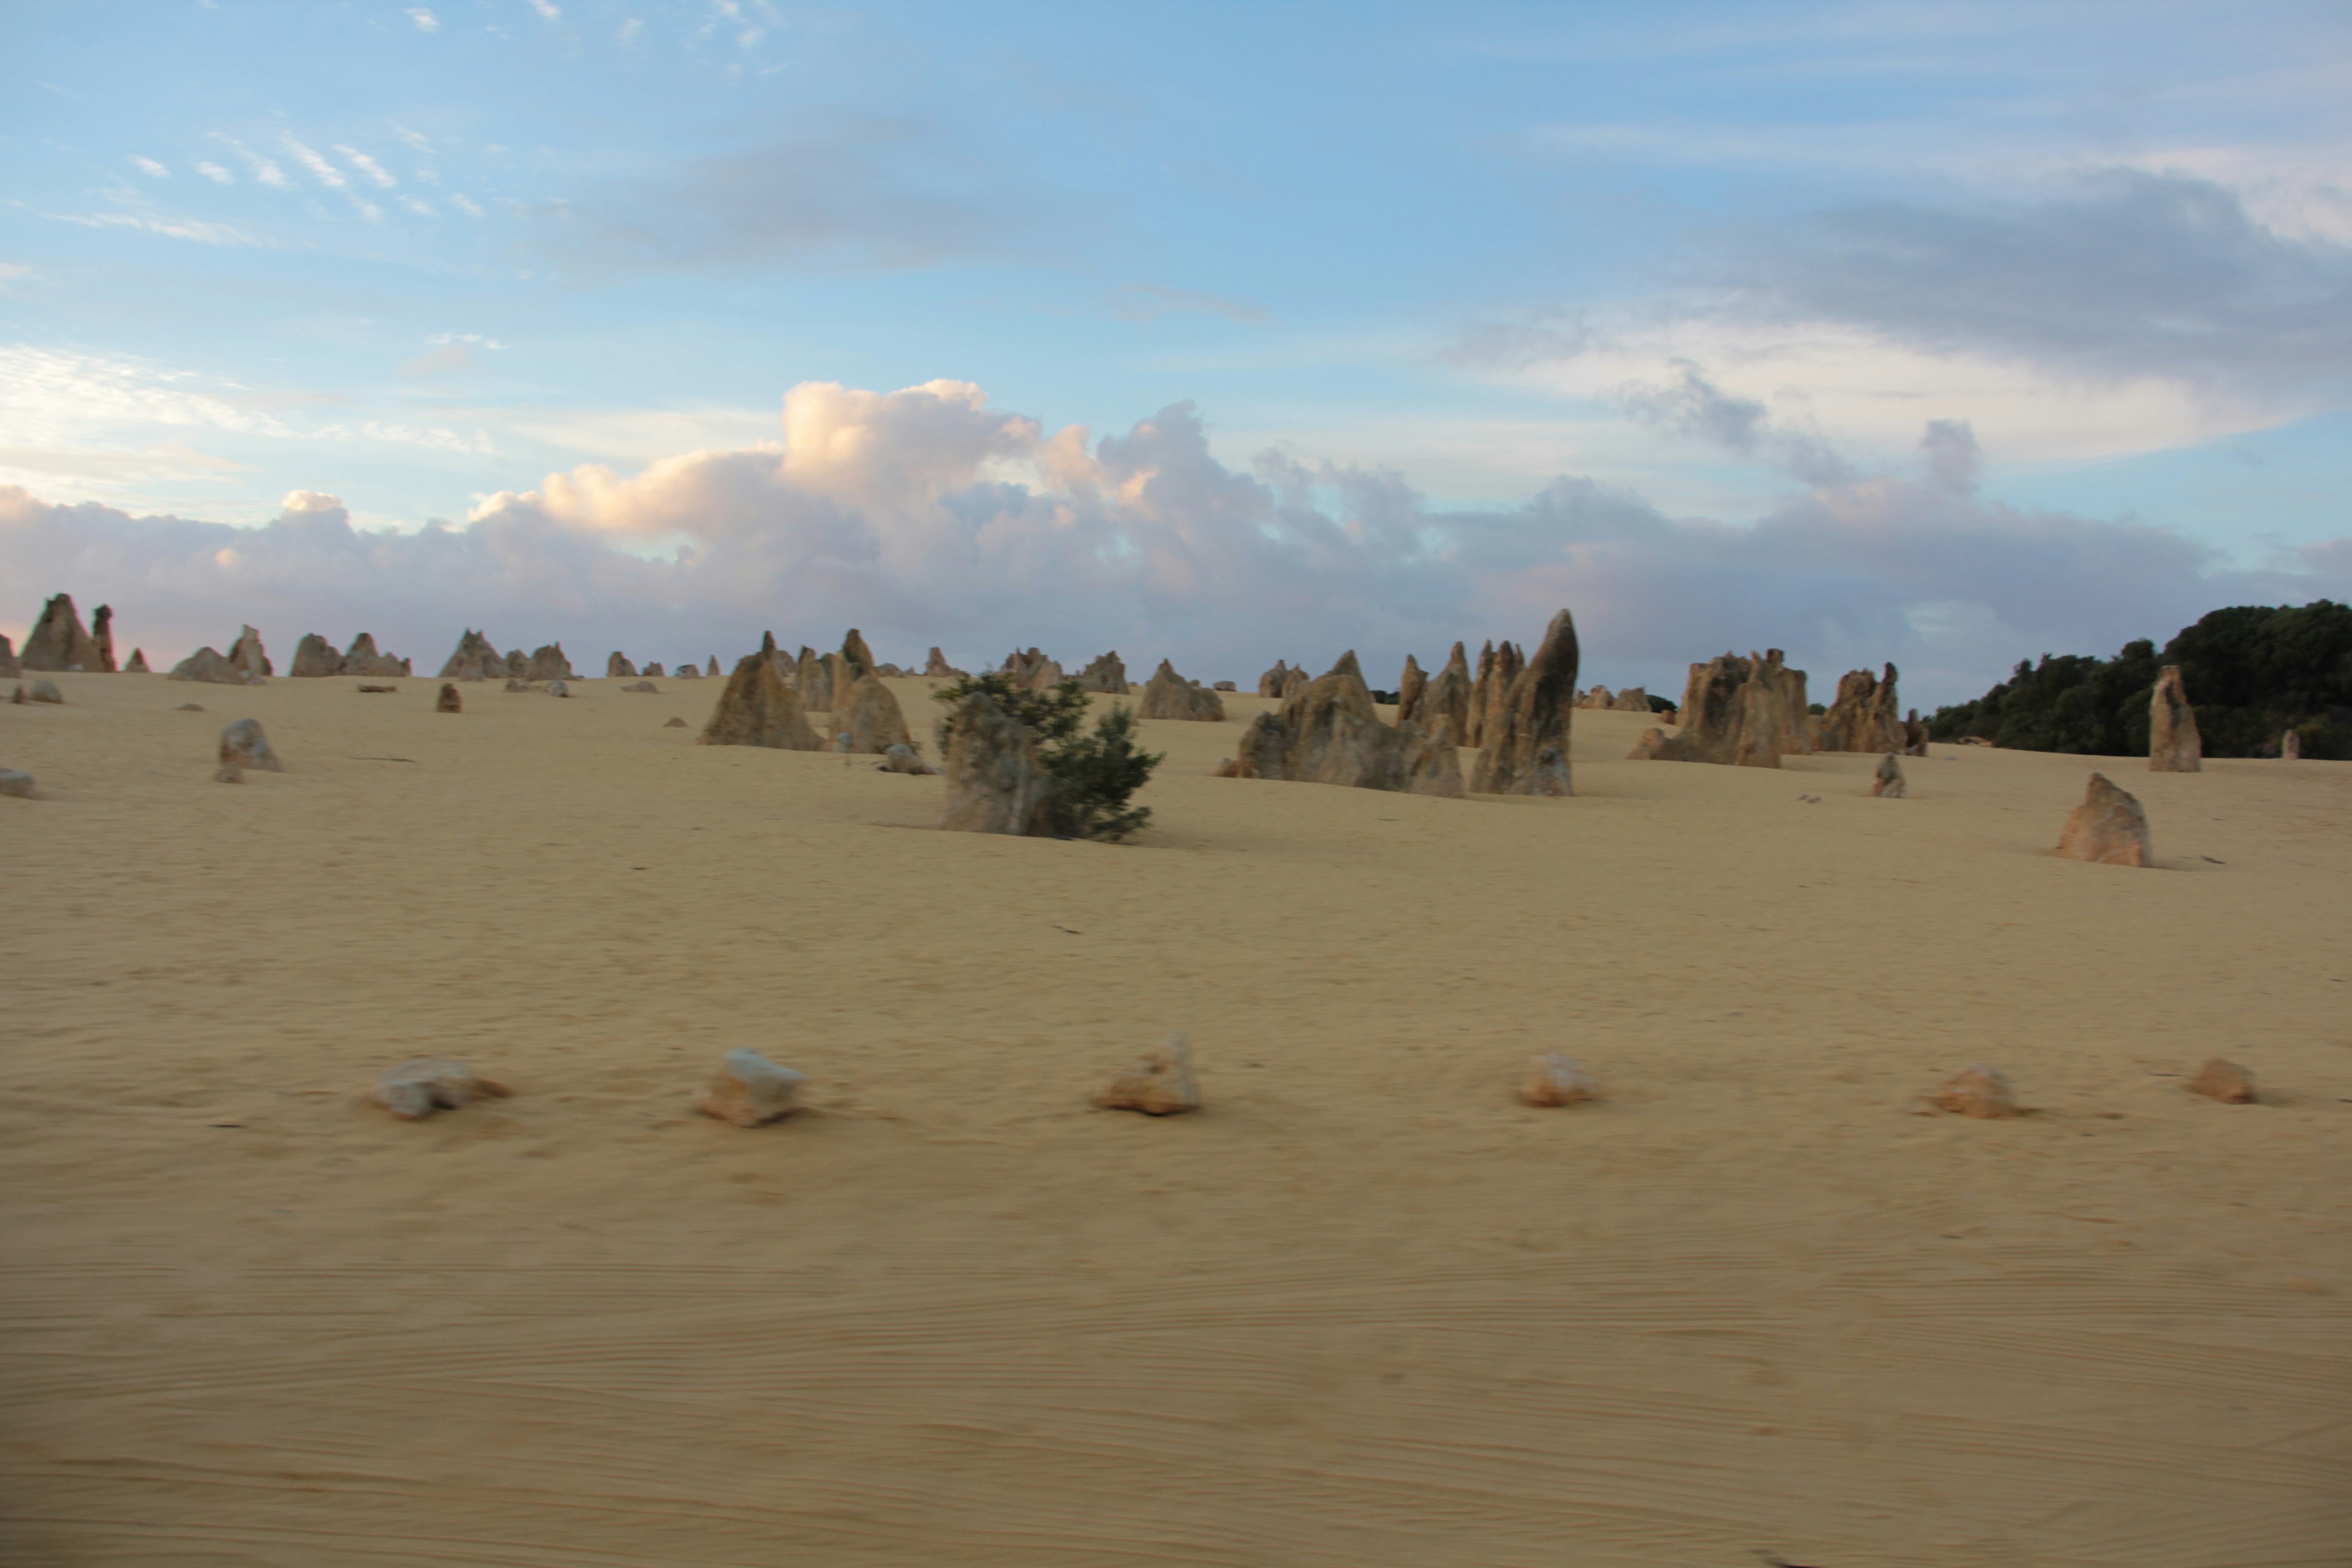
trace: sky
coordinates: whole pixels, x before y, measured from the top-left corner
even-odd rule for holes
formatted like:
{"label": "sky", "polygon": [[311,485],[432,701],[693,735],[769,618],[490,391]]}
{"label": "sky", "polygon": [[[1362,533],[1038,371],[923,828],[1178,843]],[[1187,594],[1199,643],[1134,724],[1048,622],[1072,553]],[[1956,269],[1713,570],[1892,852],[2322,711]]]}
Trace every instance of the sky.
{"label": "sky", "polygon": [[115,606],[120,638],[165,660],[256,624],[282,658],[304,632],[377,640],[434,668],[467,626],[523,647],[561,638],[577,664],[739,655],[762,633],[827,647],[856,624],[885,659],[993,662],[1015,645],[1249,683],[1278,658],[1320,668],[1352,647],[1374,673],[1577,615],[1587,679],[1678,694],[1691,660],[1778,646],[1825,691],[1843,669],[1897,662],[1909,702],[1956,701],[2042,652],[2109,652],[2225,605],[2352,596],[2352,8],[2341,3],[954,5],[569,0],[9,0],[0,33],[0,632],[20,638],[48,593]]}

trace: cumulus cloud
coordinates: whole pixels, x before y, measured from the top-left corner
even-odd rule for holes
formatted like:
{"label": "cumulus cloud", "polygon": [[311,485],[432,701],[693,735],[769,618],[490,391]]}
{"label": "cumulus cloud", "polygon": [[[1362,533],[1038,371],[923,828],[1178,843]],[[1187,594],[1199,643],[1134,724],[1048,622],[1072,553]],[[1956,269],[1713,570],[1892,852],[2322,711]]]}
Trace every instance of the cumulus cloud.
{"label": "cumulus cloud", "polygon": [[435,13],[425,7],[409,8],[406,14],[418,30],[429,35],[437,32],[442,25]]}
{"label": "cumulus cloud", "polygon": [[159,179],[170,179],[171,173],[167,166],[155,160],[142,156],[134,155],[129,160],[139,169],[152,177]]}
{"label": "cumulus cloud", "polygon": [[2352,539],[2314,548],[2258,573],[2232,571],[2202,546],[2153,526],[2010,507],[1979,494],[1980,452],[1965,425],[1931,425],[1904,464],[1811,488],[1752,523],[1670,517],[1632,492],[1566,476],[1516,506],[1433,510],[1400,474],[1268,453],[1239,469],[1214,458],[1199,411],[1183,403],[1102,437],[995,407],[975,385],[941,380],[888,394],[810,383],[786,395],[776,440],[672,455],[628,473],[590,464],[482,499],[465,524],[405,532],[354,529],[340,501],[303,492],[258,530],[53,503],[0,489],[0,604],[30,612],[41,594],[66,588],[115,604],[132,639],[174,652],[252,619],[275,640],[368,629],[406,652],[434,659],[470,624],[511,645],[561,637],[591,658],[614,647],[664,659],[748,649],[767,628],[792,641],[833,642],[850,623],[902,662],[935,642],[967,662],[1034,642],[1073,658],[1116,646],[1133,661],[1171,654],[1190,672],[1244,679],[1277,657],[1323,662],[1352,646],[1376,672],[1464,638],[1534,637],[1559,605],[1577,611],[1590,679],[1677,690],[1686,664],[1728,647],[1782,647],[1822,676],[1894,658],[1915,700],[1967,695],[2040,651],[2109,651],[2132,636],[2164,636],[2219,603],[2294,600],[2352,589]]}

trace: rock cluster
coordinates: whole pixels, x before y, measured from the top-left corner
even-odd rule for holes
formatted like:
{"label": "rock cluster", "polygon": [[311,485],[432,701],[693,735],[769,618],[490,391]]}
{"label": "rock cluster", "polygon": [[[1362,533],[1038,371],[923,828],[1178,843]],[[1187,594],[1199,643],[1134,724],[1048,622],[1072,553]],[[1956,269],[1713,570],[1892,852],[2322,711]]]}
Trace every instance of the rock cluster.
{"label": "rock cluster", "polygon": [[1818,750],[1825,752],[1881,752],[1906,751],[1908,737],[1904,721],[1898,715],[1896,698],[1897,669],[1891,662],[1885,665],[1883,676],[1874,676],[1867,670],[1848,671],[1839,681],[1836,698],[1818,723]]}
{"label": "rock cluster", "polygon": [[1091,693],[1115,695],[1129,695],[1130,689],[1124,665],[1115,649],[1092,660],[1078,676],[1082,689]]}
{"label": "rock cluster", "polygon": [[2055,852],[2062,857],[2092,862],[2145,868],[2152,863],[2152,849],[2146,813],[2137,799],[2112,784],[2103,773],[2091,773],[2084,801],[2070,814]]}
{"label": "rock cluster", "polygon": [[1223,700],[1215,691],[1200,687],[1179,675],[1164,658],[1142,691],[1137,709],[1139,718],[1222,722],[1225,716]]}
{"label": "rock cluster", "polygon": [[[69,594],[59,594],[47,600],[16,659],[24,670],[48,672],[104,672],[114,670],[111,656],[83,626]],[[99,614],[102,624],[110,617],[110,610],[102,605]]]}
{"label": "rock cluster", "polygon": [[2151,728],[2150,771],[2160,773],[2196,773],[2201,771],[2201,741],[2193,708],[2188,700],[2179,667],[2164,666],[2151,696]]}
{"label": "rock cluster", "polygon": [[507,1097],[511,1091],[505,1084],[478,1077],[465,1063],[445,1058],[419,1058],[400,1064],[385,1072],[372,1093],[373,1100],[402,1120],[416,1121],[431,1116],[436,1110],[457,1110],[478,1099]]}
{"label": "rock cluster", "polygon": [[1681,732],[1670,738],[1658,730],[1647,731],[1631,755],[1637,759],[1701,762],[1734,765],[1778,767],[1783,755],[1806,753],[1812,750],[1804,672],[1785,668],[1780,649],[1744,658],[1727,652],[1704,665],[1693,664],[1679,713]]}
{"label": "rock cluster", "polygon": [[[1474,772],[1471,789],[1481,794],[1566,796],[1573,794],[1569,752],[1580,652],[1571,613],[1564,608],[1555,615],[1533,659],[1519,661],[1515,648],[1507,664],[1513,670],[1508,686],[1498,686],[1484,726],[1485,739]],[[1507,662],[1497,655],[1498,672]]]}
{"label": "rock cluster", "polygon": [[958,706],[949,723],[945,763],[946,797],[941,825],[944,829],[1022,836],[1049,835],[1052,831],[1050,780],[1042,768],[1034,732],[1002,711],[983,692],[971,692]]}
{"label": "rock cluster", "polygon": [[1402,721],[1415,718],[1428,682],[1428,677],[1418,665],[1414,656],[1408,654],[1398,685],[1396,708],[1398,720]]}
{"label": "rock cluster", "polygon": [[299,641],[288,672],[291,678],[408,676],[411,672],[410,660],[379,652],[371,633],[359,633],[348,650],[339,656],[323,637],[314,633],[305,635]]}
{"label": "rock cluster", "polygon": [[653,661],[645,666],[640,673],[649,679],[663,679],[666,673],[662,661]]}
{"label": "rock cluster", "polygon": [[1450,797],[1465,794],[1458,756],[1450,737],[1441,731],[1433,735],[1411,720],[1391,726],[1380,721],[1354,654],[1350,650],[1326,675],[1295,690],[1277,711],[1260,713],[1244,733],[1235,760],[1224,776],[1326,784]]}
{"label": "rock cluster", "polygon": [[698,1113],[747,1128],[761,1126],[790,1116],[798,1109],[796,1097],[806,1077],[746,1047],[729,1051],[717,1076],[698,1093],[694,1105]]}
{"label": "rock cluster", "polygon": [[508,660],[482,633],[469,628],[465,630],[457,646],[438,673],[440,679],[466,681],[503,680],[509,677]]}
{"label": "rock cluster", "polygon": [[707,745],[745,745],[800,751],[822,751],[824,742],[806,720],[800,698],[781,677],[772,659],[754,653],[740,660],[697,743]]}
{"label": "rock cluster", "polygon": [[1096,1097],[1096,1103],[1103,1109],[1134,1110],[1155,1118],[1197,1110],[1202,1101],[1192,1072],[1191,1054],[1184,1035],[1177,1034],[1144,1054],[1133,1068],[1112,1079]]}
{"label": "rock cluster", "polygon": [[1046,691],[1055,689],[1066,677],[1061,666],[1033,647],[1024,651],[1015,649],[1000,667],[1000,672],[1011,678],[1016,686],[1029,689]]}

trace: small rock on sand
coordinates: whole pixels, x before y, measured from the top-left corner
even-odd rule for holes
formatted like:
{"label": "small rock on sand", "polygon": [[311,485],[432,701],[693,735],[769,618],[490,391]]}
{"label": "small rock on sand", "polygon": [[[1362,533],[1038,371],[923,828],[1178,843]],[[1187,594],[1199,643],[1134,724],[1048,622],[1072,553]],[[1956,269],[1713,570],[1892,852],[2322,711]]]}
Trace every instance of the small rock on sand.
{"label": "small rock on sand", "polygon": [[909,744],[895,743],[887,748],[884,754],[884,762],[878,765],[881,770],[903,774],[931,775],[937,773]]}
{"label": "small rock on sand", "polygon": [[504,1084],[478,1077],[464,1062],[443,1058],[418,1058],[403,1063],[384,1072],[372,1096],[375,1102],[403,1120],[423,1120],[438,1109],[458,1109],[478,1098],[504,1098],[511,1092]]}
{"label": "small rock on sand", "polygon": [[258,721],[246,718],[226,726],[221,735],[218,759],[223,765],[279,773],[286,770],[274,752]]}
{"label": "small rock on sand", "polygon": [[2256,1100],[2253,1077],[2250,1071],[2233,1063],[2218,1058],[2207,1060],[2188,1081],[2185,1087],[2190,1091],[2227,1103],[2251,1103]]}
{"label": "small rock on sand", "polygon": [[396,686],[362,683],[356,688],[361,694],[396,694],[399,689]]}
{"label": "small rock on sand", "polygon": [[658,694],[658,688],[650,680],[642,679],[624,686],[619,689],[630,693]]}
{"label": "small rock on sand", "polygon": [[190,702],[178,705],[174,711],[192,712],[201,713],[206,711],[201,704]]}
{"label": "small rock on sand", "polygon": [[519,679],[509,677],[504,684],[503,690],[509,693],[528,692],[532,689]]}
{"label": "small rock on sand", "polygon": [[1117,1078],[1096,1096],[1096,1103],[1103,1109],[1129,1110],[1156,1117],[1199,1110],[1202,1100],[1191,1068],[1191,1055],[1185,1037],[1179,1033],[1144,1054],[1135,1068]]}
{"label": "small rock on sand", "polygon": [[667,721],[663,727],[667,728],[686,728],[689,726],[683,718],[674,716]]}
{"label": "small rock on sand", "polygon": [[440,713],[460,713],[463,710],[462,698],[455,683],[444,681],[441,686],[436,700],[435,710]]}
{"label": "small rock on sand", "polygon": [[2145,809],[2135,796],[2113,784],[2103,773],[2091,773],[2084,801],[2070,814],[2056,851],[2059,856],[2090,862],[2143,868],[2149,866],[2153,853]]}
{"label": "small rock on sand", "polygon": [[1599,1099],[1597,1082],[1574,1060],[1559,1053],[1545,1053],[1531,1058],[1517,1095],[1523,1103],[1536,1107],[1560,1107]]}
{"label": "small rock on sand", "polygon": [[787,1117],[796,1110],[795,1098],[805,1076],[746,1047],[728,1052],[719,1075],[698,1094],[694,1108],[702,1114],[745,1127],[755,1127]]}
{"label": "small rock on sand", "polygon": [[546,688],[546,694],[556,698],[569,698],[571,694],[568,689],[568,685],[563,679],[551,679]]}
{"label": "small rock on sand", "polygon": [[1967,1068],[1941,1084],[1931,1100],[1936,1108],[1949,1113],[1979,1119],[1999,1119],[2021,1115],[2010,1080],[1997,1069],[1980,1062]]}
{"label": "small rock on sand", "polygon": [[1870,795],[1880,798],[1901,799],[1906,796],[1907,785],[1895,753],[1890,752],[1884,755],[1875,771]]}
{"label": "small rock on sand", "polygon": [[11,700],[17,705],[26,703],[63,705],[64,700],[58,688],[48,679],[36,679],[17,686]]}
{"label": "small rock on sand", "polygon": [[0,797],[31,798],[34,795],[35,782],[32,774],[16,770],[0,769]]}

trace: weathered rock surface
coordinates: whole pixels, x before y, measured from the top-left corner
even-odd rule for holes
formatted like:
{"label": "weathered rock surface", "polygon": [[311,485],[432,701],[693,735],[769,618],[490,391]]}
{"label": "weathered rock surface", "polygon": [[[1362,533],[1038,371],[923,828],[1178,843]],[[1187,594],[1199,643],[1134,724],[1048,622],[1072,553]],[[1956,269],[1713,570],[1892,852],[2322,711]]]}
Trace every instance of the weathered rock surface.
{"label": "weathered rock surface", "polygon": [[439,679],[470,681],[506,679],[509,674],[506,658],[482,633],[469,628],[465,630],[458,644],[439,672]]}
{"label": "weathered rock surface", "polygon": [[706,671],[707,676],[710,678],[718,678],[721,672],[719,663],[715,655],[708,657]]}
{"label": "weathered rock surface", "polygon": [[373,635],[363,631],[356,636],[341,658],[341,673],[344,675],[391,676],[405,676],[412,673],[411,659],[378,651]]}
{"label": "weathered rock surface", "polygon": [[1614,694],[1604,685],[1596,685],[1578,699],[1576,705],[1580,710],[1606,710],[1614,703]]}
{"label": "weathered rock surface", "polygon": [[935,646],[929,648],[926,664],[922,673],[925,677],[950,679],[961,679],[965,673],[952,666],[946,660],[940,648]]}
{"label": "weathered rock surface", "polygon": [[502,690],[508,693],[520,693],[531,691],[533,688],[519,679],[509,678],[505,681]]}
{"label": "weathered rock surface", "polygon": [[1078,677],[1082,689],[1089,693],[1128,695],[1130,689],[1123,663],[1115,649],[1098,657],[1088,664]]}
{"label": "weathered rock surface", "polygon": [[1931,1100],[1936,1108],[1948,1113],[1987,1120],[2014,1117],[2021,1113],[2010,1081],[1998,1069],[1979,1062],[1953,1076],[1937,1089]]}
{"label": "weathered rock surface", "polygon": [[549,680],[545,689],[546,694],[551,697],[567,699],[571,696],[566,680],[559,679]]}
{"label": "weathered rock surface", "polygon": [[1597,1082],[1573,1059],[1558,1052],[1537,1055],[1530,1059],[1517,1093],[1521,1101],[1530,1106],[1549,1108],[1570,1105],[1599,1099]]}
{"label": "weathered rock surface", "polygon": [[1671,754],[1674,749],[1674,739],[1667,736],[1663,729],[1653,727],[1643,731],[1635,745],[1628,753],[1627,760],[1678,760]]}
{"label": "weathered rock surface", "polygon": [[1428,678],[1412,655],[1408,653],[1397,689],[1397,718],[1400,721],[1414,719],[1428,682]]}
{"label": "weathered rock surface", "polygon": [[1411,717],[1424,732],[1434,738],[1444,725],[1451,744],[1461,747],[1469,744],[1471,704],[1474,691],[1465,644],[1455,643],[1443,669],[1429,679]]}
{"label": "weathered rock surface", "polygon": [[332,677],[341,673],[341,658],[323,637],[315,633],[305,633],[299,640],[289,669],[289,678],[311,679]]}
{"label": "weathered rock surface", "polygon": [[2282,733],[2280,753],[2282,760],[2291,761],[2300,760],[2302,753],[2302,735],[2298,730],[2290,729]]}
{"label": "weathered rock surface", "polygon": [[779,675],[774,661],[755,653],[740,659],[697,743],[706,745],[746,745],[800,751],[822,751],[825,742],[807,721],[800,699]]}
{"label": "weathered rock surface", "polygon": [[59,688],[46,679],[35,678],[16,687],[12,697],[12,703],[19,705],[33,704],[65,705]]}
{"label": "weathered rock surface", "polygon": [[1430,733],[1411,720],[1392,726],[1381,722],[1352,650],[1343,656],[1332,670],[1286,699],[1279,711],[1260,713],[1244,733],[1230,776],[1334,784],[1449,797],[1465,794],[1458,755],[1448,736]]}
{"label": "weathered rock surface", "polygon": [[1874,797],[1895,799],[1906,798],[1907,785],[1895,753],[1890,752],[1884,756],[1874,772],[1869,795]]}
{"label": "weathered rock surface", "polygon": [[1850,671],[1840,679],[1835,699],[1819,721],[1819,750],[1825,752],[1902,752],[1908,741],[1896,702],[1897,670],[1891,662],[1885,665],[1883,676],[1874,676],[1867,670]]}
{"label": "weathered rock surface", "polygon": [[457,1110],[477,1100],[507,1097],[511,1091],[504,1084],[477,1076],[466,1063],[445,1058],[417,1058],[387,1069],[372,1093],[372,1100],[398,1118],[413,1121],[425,1119],[438,1110]]}
{"label": "weathered rock surface", "polygon": [[688,679],[703,678],[699,668],[689,662],[679,666],[670,678],[677,679]]}
{"label": "weathered rock surface", "polygon": [[1001,711],[984,693],[971,692],[961,702],[950,722],[945,763],[946,799],[941,826],[943,829],[1024,836],[1051,834],[1050,780],[1040,766],[1034,732]]}
{"label": "weathered rock surface", "polygon": [[2158,773],[2201,773],[2201,741],[2193,708],[2187,698],[2180,670],[2176,665],[2162,668],[2151,697],[2151,743],[2149,770]]}
{"label": "weathered rock surface", "polygon": [[1170,661],[1163,659],[1144,689],[1137,707],[1139,718],[1221,722],[1225,717],[1223,700],[1214,691],[1192,683],[1174,671]]}
{"label": "weathered rock surface", "polygon": [[659,689],[650,680],[635,680],[618,689],[624,692],[635,694],[659,694]]}
{"label": "weathered rock surface", "polygon": [[645,666],[641,673],[646,678],[658,679],[666,677],[666,672],[662,661],[653,661]]}
{"label": "weathered rock surface", "polygon": [[1202,1101],[1192,1072],[1191,1053],[1185,1037],[1179,1033],[1144,1054],[1135,1067],[1116,1078],[1096,1095],[1096,1103],[1103,1109],[1133,1110],[1156,1117],[1198,1110]]}
{"label": "weathered rock surface", "polygon": [[911,742],[891,744],[884,752],[884,762],[878,765],[882,770],[898,773],[922,776],[933,775],[937,772],[915,750]]}
{"label": "weathered rock surface", "polygon": [[2186,1082],[2187,1090],[2226,1103],[2252,1103],[2256,1099],[2253,1077],[2247,1068],[2216,1057],[2204,1062]]}
{"label": "weathered rock surface", "polygon": [[1507,640],[1496,645],[1491,677],[1484,690],[1483,703],[1474,692],[1474,712],[1470,722],[1479,738],[1475,743],[1483,748],[1494,732],[1504,710],[1509,702],[1512,688],[1528,662],[1523,649]]}
{"label": "weathered rock surface", "polygon": [[462,700],[455,682],[445,682],[440,687],[436,700],[435,711],[441,713],[462,713]]}
{"label": "weathered rock surface", "polygon": [[2145,868],[2152,863],[2152,846],[2145,811],[2136,797],[2116,786],[2103,773],[2091,773],[2084,801],[2069,815],[2056,853],[2063,857],[2097,863]]}
{"label": "weathered rock surface", "polygon": [[224,727],[219,742],[218,759],[223,765],[233,764],[239,768],[280,773],[285,771],[282,762],[274,752],[259,721],[245,718]]}
{"label": "weathered rock surface", "polygon": [[257,684],[257,680],[209,646],[200,647],[173,668],[166,677],[170,679],[235,685]]}
{"label": "weathered rock surface", "polygon": [[229,663],[243,672],[251,682],[257,682],[274,674],[274,668],[267,654],[258,630],[248,624],[241,627],[239,636],[226,657]]}
{"label": "weathered rock surface", "polygon": [[16,658],[25,670],[47,672],[98,671],[110,668],[95,639],[84,627],[69,594],[59,594],[46,601]]}
{"label": "weathered rock surface", "polygon": [[747,1128],[763,1125],[788,1117],[797,1110],[797,1095],[806,1078],[803,1074],[782,1066],[752,1049],[740,1048],[728,1052],[718,1074],[698,1095],[694,1107],[699,1113]]}
{"label": "weathered rock surface", "polygon": [[845,700],[836,704],[830,727],[836,736],[847,734],[846,751],[857,754],[885,754],[891,746],[909,744],[912,738],[898,702],[887,685],[877,677],[870,674],[858,678],[850,687]]}
{"label": "weathered rock surface", "polygon": [[635,679],[639,673],[633,662],[621,652],[616,650],[608,655],[606,679]]}
{"label": "weathered rock surface", "polygon": [[1509,685],[1502,690],[1486,721],[1486,739],[1475,765],[1471,787],[1475,793],[1545,796],[1572,795],[1570,749],[1580,650],[1571,614],[1565,607],[1553,617],[1532,660],[1497,658],[1497,670],[1512,668]]}
{"label": "weathered rock surface", "polygon": [[1066,677],[1061,666],[1033,647],[1024,651],[1015,649],[1000,668],[1000,672],[1011,677],[1016,685],[1028,689],[1046,691],[1057,689]]}
{"label": "weathered rock surface", "polygon": [[521,678],[530,682],[566,680],[578,678],[569,663],[561,644],[557,642],[539,647],[532,654]]}
{"label": "weathered rock surface", "polygon": [[[1805,673],[1786,668],[1780,649],[1744,658],[1729,652],[1703,665],[1691,665],[1689,682],[1679,710],[1681,733],[1664,737],[1645,754],[1656,760],[1688,761],[1735,765],[1779,767],[1782,755],[1812,751],[1810,718],[1804,698]],[[1648,737],[1633,754],[1643,755]]]}
{"label": "weathered rock surface", "polygon": [[1257,696],[1279,699],[1286,695],[1289,679],[1295,672],[1285,661],[1278,660],[1276,665],[1260,676],[1257,687]]}
{"label": "weathered rock surface", "polygon": [[1221,693],[1237,693],[1238,689],[1234,682],[1228,680],[1222,680],[1213,683],[1212,689]]}
{"label": "weathered rock surface", "polygon": [[92,614],[91,637],[99,657],[98,670],[113,673],[117,669],[111,625],[113,613],[110,605],[100,604]]}
{"label": "weathered rock surface", "polygon": [[131,656],[123,668],[123,673],[148,674],[152,672],[148,662],[144,657],[142,648],[134,647]]}
{"label": "weathered rock surface", "polygon": [[0,634],[0,679],[16,679],[23,675],[24,668],[16,654],[8,637]]}
{"label": "weathered rock surface", "polygon": [[22,771],[0,768],[0,797],[33,798],[35,792],[34,776]]}
{"label": "weathered rock surface", "polygon": [[1649,697],[1644,687],[1635,686],[1621,690],[1609,706],[1612,710],[1646,713],[1653,710]]}
{"label": "weathered rock surface", "polygon": [[857,628],[850,628],[846,634],[840,652],[856,677],[862,678],[877,674],[877,663],[869,647]]}
{"label": "weathered rock surface", "polygon": [[1904,721],[1905,742],[1902,752],[1906,755],[1924,758],[1928,755],[1927,747],[1929,737],[1927,726],[1918,717],[1916,709],[1909,710]]}

